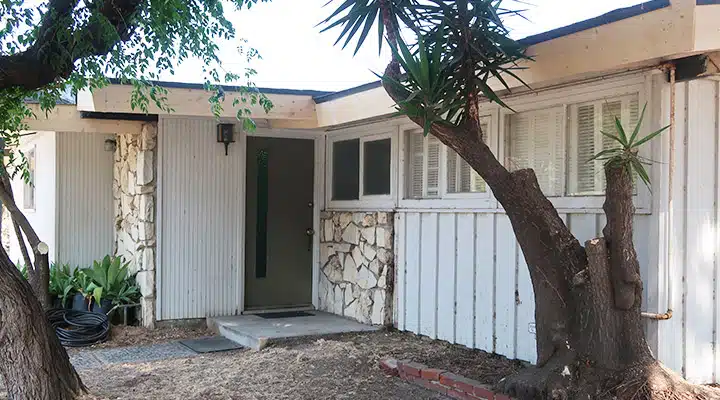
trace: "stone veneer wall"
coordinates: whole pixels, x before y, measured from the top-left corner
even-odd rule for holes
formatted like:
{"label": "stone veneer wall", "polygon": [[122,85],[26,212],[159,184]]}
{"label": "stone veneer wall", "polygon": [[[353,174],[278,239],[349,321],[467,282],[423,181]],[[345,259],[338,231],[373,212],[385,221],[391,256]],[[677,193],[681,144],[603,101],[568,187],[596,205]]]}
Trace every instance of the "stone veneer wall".
{"label": "stone veneer wall", "polygon": [[321,268],[319,287],[319,309],[325,311],[351,318],[366,324],[385,325],[392,325],[393,283],[394,277],[393,222],[393,213],[383,212],[323,212],[321,216],[320,256]]}
{"label": "stone veneer wall", "polygon": [[117,134],[116,139],[116,147],[113,172],[113,189],[115,220],[115,254],[130,263],[130,270],[137,273],[137,281],[141,290],[142,324],[147,327],[153,327],[155,322],[155,295],[156,221],[155,211],[156,193],[156,165],[157,125],[153,123],[143,124],[141,134]]}

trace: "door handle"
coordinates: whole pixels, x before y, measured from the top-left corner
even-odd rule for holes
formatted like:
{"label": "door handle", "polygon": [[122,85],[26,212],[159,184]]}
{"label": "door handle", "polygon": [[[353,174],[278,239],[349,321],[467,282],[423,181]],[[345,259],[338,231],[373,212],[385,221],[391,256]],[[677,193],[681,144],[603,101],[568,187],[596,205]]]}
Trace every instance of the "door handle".
{"label": "door handle", "polygon": [[306,228],[306,234],[308,238],[308,251],[312,251],[313,243],[314,230],[312,228],[308,228],[307,230]]}

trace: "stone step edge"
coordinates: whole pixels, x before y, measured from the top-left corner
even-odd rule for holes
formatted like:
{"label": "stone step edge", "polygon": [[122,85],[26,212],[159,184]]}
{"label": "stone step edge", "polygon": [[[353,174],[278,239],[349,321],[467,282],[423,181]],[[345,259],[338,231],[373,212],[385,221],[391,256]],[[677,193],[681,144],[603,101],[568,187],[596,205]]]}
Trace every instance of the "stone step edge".
{"label": "stone step edge", "polygon": [[414,362],[410,360],[398,360],[391,358],[380,359],[379,366],[387,375],[398,377],[410,383],[442,394],[454,399],[469,400],[513,400],[505,394],[494,392],[491,387],[478,381],[466,378],[441,369],[431,368],[422,364]]}

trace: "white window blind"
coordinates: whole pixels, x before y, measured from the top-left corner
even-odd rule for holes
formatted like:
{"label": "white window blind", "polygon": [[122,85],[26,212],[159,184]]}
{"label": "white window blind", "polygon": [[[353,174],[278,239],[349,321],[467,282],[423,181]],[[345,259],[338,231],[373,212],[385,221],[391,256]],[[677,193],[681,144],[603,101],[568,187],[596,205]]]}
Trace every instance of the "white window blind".
{"label": "white window blind", "polygon": [[605,179],[602,160],[589,161],[593,156],[601,151],[618,146],[617,142],[603,135],[600,131],[616,135],[615,117],[619,118],[627,134],[631,133],[637,122],[639,115],[637,94],[608,100],[602,100],[570,106],[570,115],[569,162],[570,172],[568,176],[568,191],[570,195],[595,195],[604,193],[605,185]]}
{"label": "white window blind", "polygon": [[[487,189],[484,181],[477,172],[472,169],[469,164],[454,151],[448,148],[447,153],[447,193],[485,193]],[[481,124],[481,132],[489,132],[489,122],[486,121]]]}
{"label": "white window blind", "polygon": [[549,196],[561,196],[563,193],[564,177],[563,125],[564,113],[562,107],[532,111],[513,114],[508,117],[509,147],[508,165],[511,170],[530,168],[534,170],[543,193]]}
{"label": "white window blind", "polygon": [[408,192],[407,194],[409,198],[434,198],[440,196],[440,152],[443,144],[435,137],[431,135],[423,136],[422,129],[412,130],[407,132],[408,164]]}

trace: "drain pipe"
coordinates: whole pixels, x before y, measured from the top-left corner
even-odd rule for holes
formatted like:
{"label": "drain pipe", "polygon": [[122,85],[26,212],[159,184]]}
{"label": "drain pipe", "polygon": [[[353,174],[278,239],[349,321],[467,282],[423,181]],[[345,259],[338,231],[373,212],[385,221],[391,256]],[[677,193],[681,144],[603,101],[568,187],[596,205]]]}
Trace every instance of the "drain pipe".
{"label": "drain pipe", "polygon": [[672,250],[671,229],[673,218],[673,180],[675,165],[675,121],[676,85],[676,67],[673,63],[665,65],[665,69],[669,70],[670,78],[670,105],[669,146],[669,158],[668,197],[668,208],[665,235],[667,249],[666,280],[667,311],[663,313],[640,312],[642,317],[655,320],[668,320],[672,318],[673,314],[673,289],[672,282],[673,274],[671,273],[672,257],[673,253]]}

